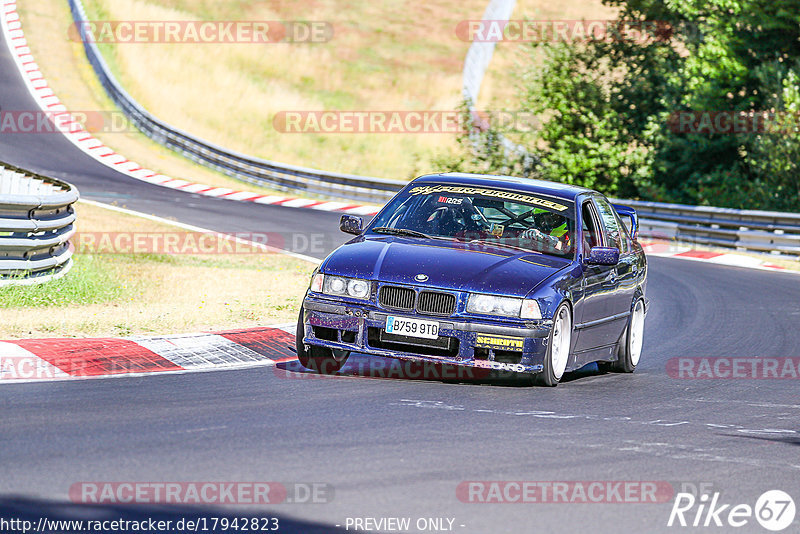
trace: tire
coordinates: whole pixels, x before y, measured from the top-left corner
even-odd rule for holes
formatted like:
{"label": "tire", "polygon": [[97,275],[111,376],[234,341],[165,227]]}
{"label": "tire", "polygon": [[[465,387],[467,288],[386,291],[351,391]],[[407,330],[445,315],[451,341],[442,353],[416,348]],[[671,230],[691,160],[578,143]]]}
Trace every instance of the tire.
{"label": "tire", "polygon": [[305,335],[304,310],[301,308],[298,319],[296,334],[296,351],[299,362],[307,369],[322,374],[334,374],[340,370],[346,362],[349,356],[349,351],[337,350],[316,346],[307,346],[302,342]]}
{"label": "tire", "polygon": [[615,372],[626,373],[633,373],[641,358],[645,314],[644,305],[644,299],[640,298],[634,302],[624,336],[624,341],[620,346],[618,353],[618,360],[610,363],[611,370]]}
{"label": "tire", "polygon": [[572,322],[571,307],[564,301],[559,305],[553,317],[553,325],[548,340],[548,346],[544,361],[544,369],[534,377],[534,384],[552,387],[557,385],[563,376],[569,359],[572,336]]}

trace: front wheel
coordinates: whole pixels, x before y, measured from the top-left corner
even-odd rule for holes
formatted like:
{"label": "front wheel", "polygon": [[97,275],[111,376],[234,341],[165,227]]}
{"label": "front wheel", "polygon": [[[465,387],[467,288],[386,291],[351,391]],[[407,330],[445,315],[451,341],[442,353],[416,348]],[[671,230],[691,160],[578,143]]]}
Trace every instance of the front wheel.
{"label": "front wheel", "polygon": [[640,298],[636,302],[633,307],[625,334],[625,338],[624,342],[620,347],[618,360],[612,363],[611,367],[613,371],[627,373],[633,373],[640,359],[642,351],[645,313],[644,300]]}
{"label": "front wheel", "polygon": [[560,381],[566,369],[568,363],[571,345],[572,331],[572,320],[571,309],[567,303],[561,303],[554,314],[553,325],[548,340],[548,346],[544,361],[544,368],[542,372],[536,375],[534,380],[536,384],[546,386],[556,386]]}
{"label": "front wheel", "polygon": [[316,346],[308,346],[303,343],[303,339],[305,336],[304,312],[301,308],[299,315],[296,332],[296,349],[298,360],[306,369],[317,372],[321,374],[334,374],[340,370],[346,362],[349,356],[349,351],[339,350]]}

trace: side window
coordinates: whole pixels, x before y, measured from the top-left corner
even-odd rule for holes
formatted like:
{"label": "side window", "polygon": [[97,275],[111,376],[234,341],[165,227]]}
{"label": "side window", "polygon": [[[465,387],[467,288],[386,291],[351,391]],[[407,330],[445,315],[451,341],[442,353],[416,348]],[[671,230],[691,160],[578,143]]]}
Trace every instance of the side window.
{"label": "side window", "polygon": [[630,237],[630,233],[627,227],[624,222],[619,215],[615,213],[617,222],[620,229],[620,233],[621,247],[620,252],[623,254],[631,252],[633,249],[632,241]]}
{"label": "side window", "polygon": [[582,234],[584,254],[588,254],[588,251],[593,247],[600,245],[600,234],[596,226],[596,220],[594,216],[594,212],[590,201],[585,201],[582,206]]}
{"label": "side window", "polygon": [[612,207],[604,197],[595,196],[594,200],[603,223],[607,239],[607,246],[611,247],[615,247],[622,251],[622,241],[620,229],[617,217]]}

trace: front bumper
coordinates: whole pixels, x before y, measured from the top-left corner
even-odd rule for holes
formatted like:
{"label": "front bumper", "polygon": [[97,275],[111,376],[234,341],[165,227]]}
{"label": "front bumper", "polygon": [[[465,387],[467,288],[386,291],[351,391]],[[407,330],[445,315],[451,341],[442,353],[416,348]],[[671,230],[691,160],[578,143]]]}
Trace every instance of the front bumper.
{"label": "front bumper", "polygon": [[[552,321],[529,322],[519,325],[506,324],[500,319],[496,322],[455,317],[445,318],[385,310],[369,302],[356,304],[338,302],[308,294],[303,302],[305,330],[303,344],[377,355],[404,360],[424,361],[494,370],[533,373],[542,371]],[[435,341],[389,338],[385,333],[386,319],[391,315],[439,322],[439,338]]]}

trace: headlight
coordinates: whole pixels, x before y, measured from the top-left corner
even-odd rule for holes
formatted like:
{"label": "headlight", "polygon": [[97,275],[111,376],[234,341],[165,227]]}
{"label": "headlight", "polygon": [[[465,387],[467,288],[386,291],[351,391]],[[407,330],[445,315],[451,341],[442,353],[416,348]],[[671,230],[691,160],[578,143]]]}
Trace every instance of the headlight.
{"label": "headlight", "polygon": [[524,299],[509,297],[501,297],[483,294],[470,294],[467,305],[467,312],[488,315],[495,315],[513,317],[519,317],[523,319],[541,319],[541,312],[537,301],[533,299]]}
{"label": "headlight", "polygon": [[358,299],[368,299],[370,296],[370,283],[364,280],[318,274],[313,277],[310,289],[312,291],[335,296],[346,296]]}
{"label": "headlight", "polygon": [[347,286],[347,291],[348,295],[355,298],[364,299],[368,298],[370,293],[370,287],[369,283],[363,280],[355,279],[349,279]]}
{"label": "headlight", "polygon": [[467,308],[467,312],[490,315],[497,315],[513,317],[519,317],[522,304],[522,299],[507,297],[500,297],[483,294],[471,294],[468,299]]}

